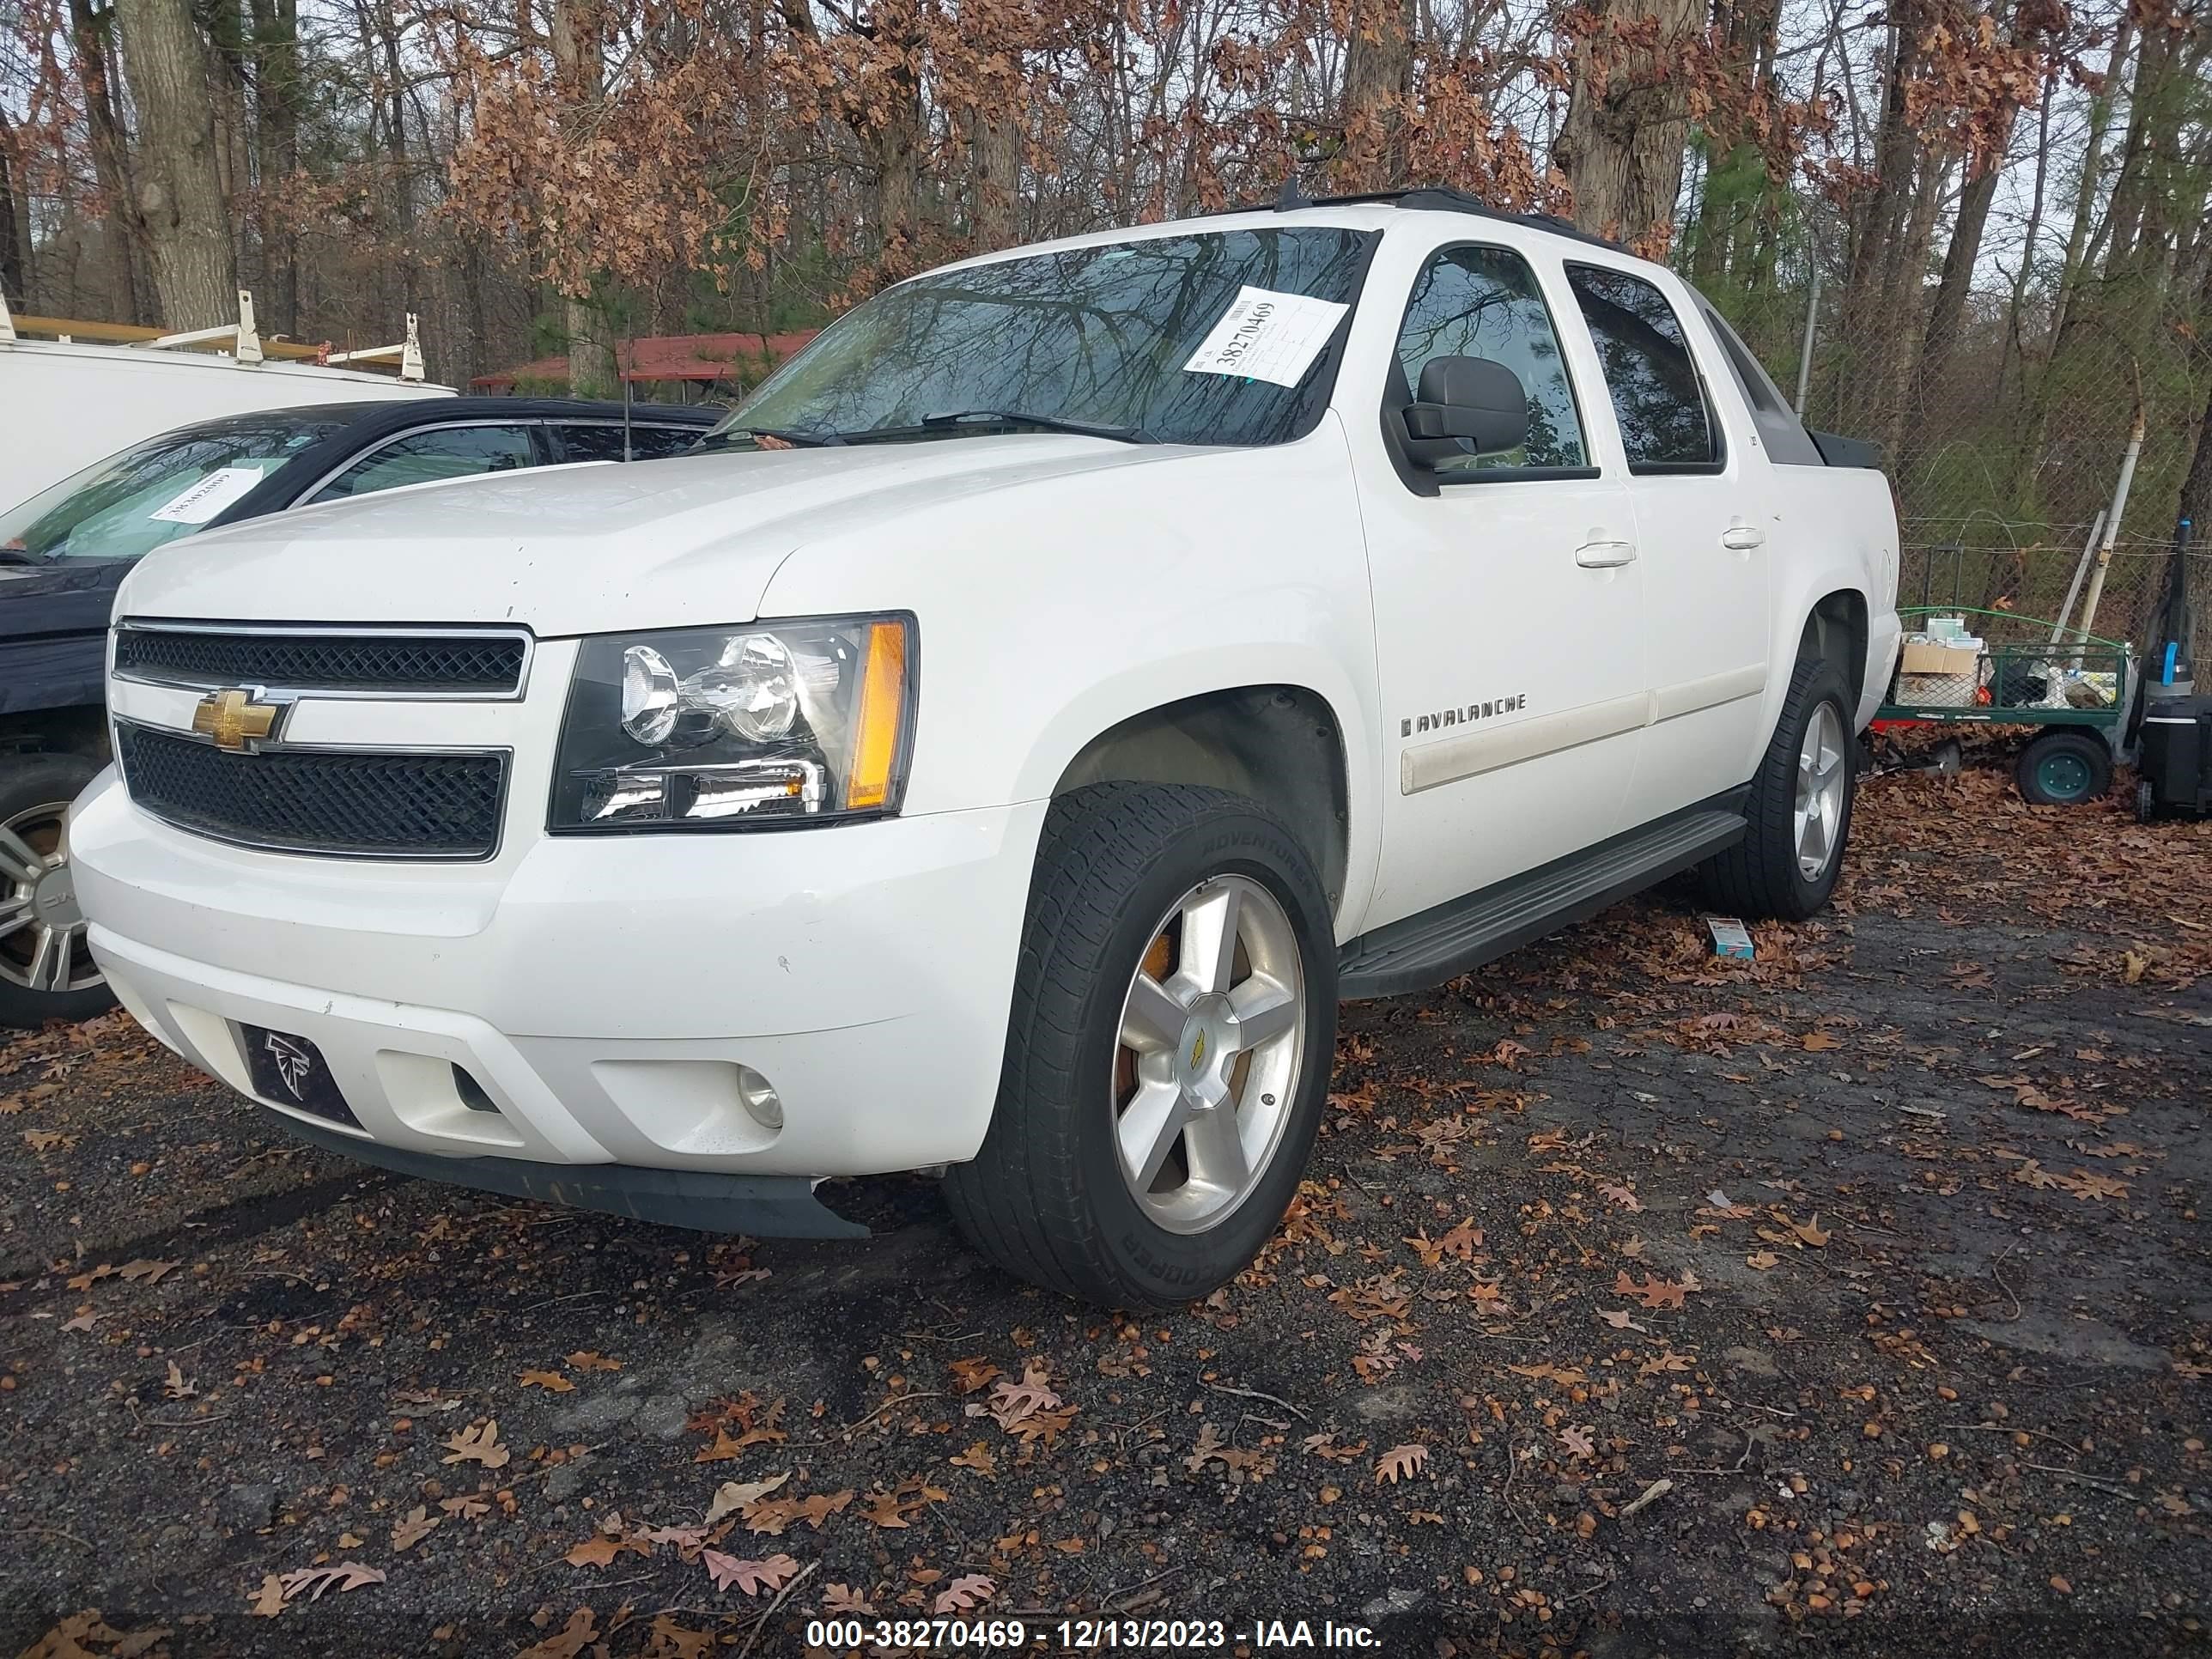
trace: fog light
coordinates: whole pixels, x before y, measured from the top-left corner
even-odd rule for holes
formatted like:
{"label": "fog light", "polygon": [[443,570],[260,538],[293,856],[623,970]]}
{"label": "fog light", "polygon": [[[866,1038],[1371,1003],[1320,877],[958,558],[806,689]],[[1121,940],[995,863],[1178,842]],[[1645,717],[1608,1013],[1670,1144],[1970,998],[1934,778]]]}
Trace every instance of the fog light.
{"label": "fog light", "polygon": [[739,1066],[738,1069],[740,1097],[748,1112],[761,1126],[770,1130],[781,1130],[784,1121],[784,1113],[779,1096],[765,1078],[750,1067]]}

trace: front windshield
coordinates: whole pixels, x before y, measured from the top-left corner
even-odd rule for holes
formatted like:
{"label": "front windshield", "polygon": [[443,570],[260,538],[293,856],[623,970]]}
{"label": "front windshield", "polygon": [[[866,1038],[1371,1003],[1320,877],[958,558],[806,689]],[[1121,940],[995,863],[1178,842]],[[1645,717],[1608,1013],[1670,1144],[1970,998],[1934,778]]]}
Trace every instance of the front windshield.
{"label": "front windshield", "polygon": [[131,560],[204,526],[295,453],[343,427],[345,419],[316,411],[279,411],[182,428],[131,447],[75,474],[0,515],[0,563],[40,563],[64,560]]}
{"label": "front windshield", "polygon": [[926,275],[885,291],[853,310],[769,380],[708,439],[709,446],[768,434],[769,441],[834,442],[1012,429],[1090,428],[1134,441],[1231,446],[1281,443],[1310,429],[1328,395],[1334,337],[1358,290],[1374,234],[1345,228],[1298,227],[1165,236],[1022,257]]}

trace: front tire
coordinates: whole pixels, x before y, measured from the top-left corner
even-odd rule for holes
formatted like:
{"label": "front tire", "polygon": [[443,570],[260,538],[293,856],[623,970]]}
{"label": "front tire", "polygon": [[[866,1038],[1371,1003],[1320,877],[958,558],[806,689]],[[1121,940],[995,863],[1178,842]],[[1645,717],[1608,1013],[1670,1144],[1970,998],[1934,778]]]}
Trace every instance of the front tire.
{"label": "front tire", "polygon": [[112,1006],[113,999],[85,943],[85,926],[70,878],[63,819],[67,807],[99,772],[98,765],[83,757],[59,754],[32,754],[0,760],[0,1028],[33,1029],[46,1021],[86,1019]]}
{"label": "front tire", "polygon": [[1037,855],[994,1115],[977,1158],[947,1172],[945,1195],[960,1229],[981,1252],[1018,1277],[1111,1307],[1166,1307],[1202,1297],[1241,1272],[1273,1233],[1297,1188],[1319,1121],[1334,1056],[1337,957],[1323,886],[1297,836],[1257,802],[1208,787],[1115,783],[1080,789],[1052,803]]}
{"label": "front tire", "polygon": [[1838,670],[1820,658],[1799,659],[1776,728],[1751,787],[1744,840],[1701,866],[1702,881],[1711,902],[1745,919],[1806,920],[1826,905],[1837,881],[1848,839],[1856,782],[1857,744],[1851,739],[1852,700]]}

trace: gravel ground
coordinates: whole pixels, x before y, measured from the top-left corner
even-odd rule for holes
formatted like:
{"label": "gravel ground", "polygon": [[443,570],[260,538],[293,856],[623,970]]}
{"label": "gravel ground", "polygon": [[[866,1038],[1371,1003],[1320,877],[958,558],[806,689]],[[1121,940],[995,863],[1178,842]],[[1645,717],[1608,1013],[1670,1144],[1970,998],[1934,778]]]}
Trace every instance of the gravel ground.
{"label": "gravel ground", "polygon": [[1304,1194],[1262,1263],[1201,1306],[1133,1322],[1011,1285],[965,1250],[925,1183],[866,1183],[840,1199],[884,1230],[863,1245],[715,1240],[369,1173],[294,1142],[260,1110],[180,1066],[118,1016],[0,1049],[0,1127],[15,1148],[0,1180],[1,1651],[42,1655],[793,1655],[823,1610],[1022,1619],[1054,1653],[1103,1650],[1061,1619],[1220,1620],[1227,1653],[1297,1652],[1297,1621],[1364,1626],[1386,1654],[1820,1652],[2064,1655],[2198,1650],[2212,1594],[2212,1295],[2204,1275],[2212,1008],[2212,824],[2135,825],[2118,807],[2026,810],[1994,769],[1870,781],[1838,904],[1811,926],[1759,929],[1756,965],[1717,961],[1689,893],[1662,890],[1430,996],[1346,1006],[1328,1118]]}

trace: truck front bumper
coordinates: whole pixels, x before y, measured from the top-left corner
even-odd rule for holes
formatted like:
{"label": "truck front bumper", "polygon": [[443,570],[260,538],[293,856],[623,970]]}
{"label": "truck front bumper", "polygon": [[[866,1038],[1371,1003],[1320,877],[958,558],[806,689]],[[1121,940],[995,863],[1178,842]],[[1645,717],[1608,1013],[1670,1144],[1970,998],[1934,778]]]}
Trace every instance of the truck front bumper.
{"label": "truck front bumper", "polygon": [[[670,1221],[712,1199],[707,1185],[653,1180],[654,1171],[705,1172],[745,1181],[885,1173],[968,1159],[981,1142],[996,1092],[1029,876],[1047,803],[815,830],[712,836],[538,837],[489,866],[411,866],[256,853],[190,836],[139,812],[110,772],[72,810],[70,845],[93,949],[126,1009],[178,1053],[321,1140],[393,1167]],[[291,1100],[248,1049],[273,1033],[311,1045],[343,1102],[341,1115]],[[799,1188],[738,1186],[723,1196],[780,1201]]]}

